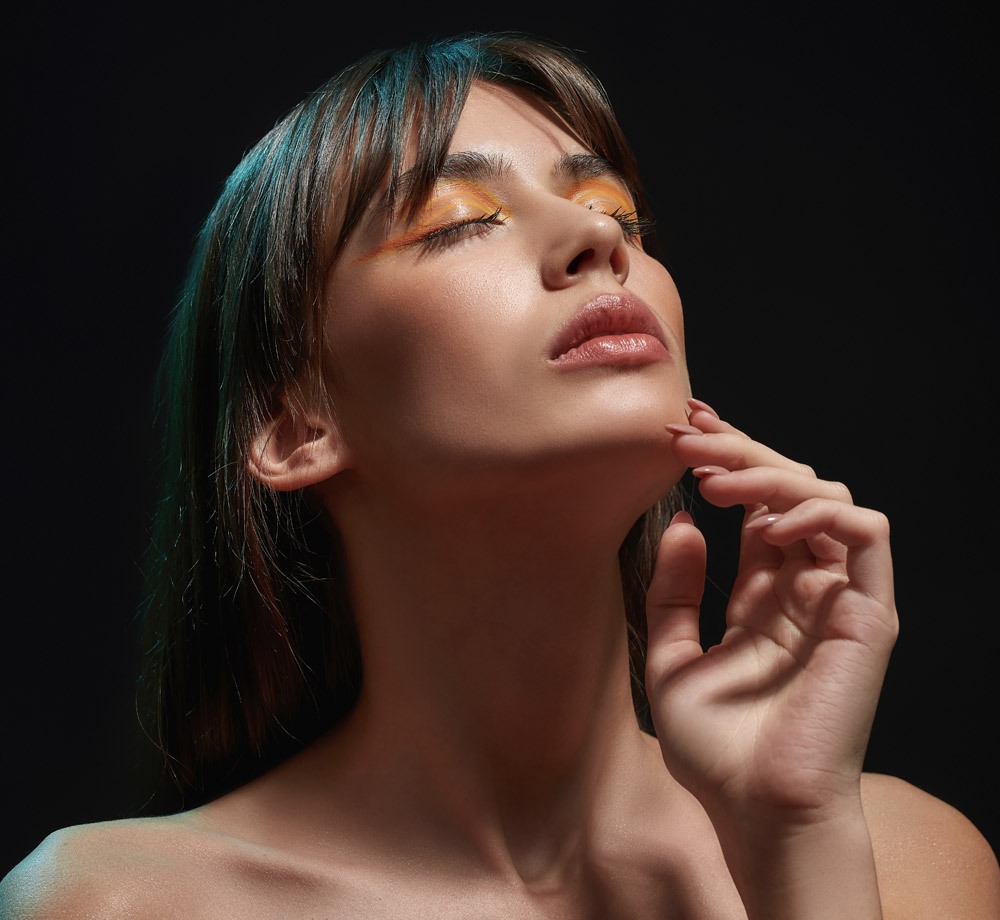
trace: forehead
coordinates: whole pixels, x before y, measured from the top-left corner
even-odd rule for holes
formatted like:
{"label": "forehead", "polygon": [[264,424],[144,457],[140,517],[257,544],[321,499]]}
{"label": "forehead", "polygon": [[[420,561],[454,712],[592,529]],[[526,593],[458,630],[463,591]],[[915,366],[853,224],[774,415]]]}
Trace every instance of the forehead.
{"label": "forehead", "polygon": [[540,158],[548,162],[563,155],[589,152],[558,117],[530,94],[517,92],[506,87],[491,84],[475,83],[471,87],[450,145],[449,152],[481,152],[501,155],[514,166],[529,166]]}
{"label": "forehead", "polygon": [[376,194],[371,197],[357,229],[364,245],[372,244],[371,234],[384,235],[396,220],[411,220],[438,183],[459,180],[481,181],[488,177],[518,176],[518,181],[533,184],[555,181],[567,185],[593,178],[613,179],[631,196],[631,186],[616,166],[593,152],[557,114],[529,92],[484,82],[472,83],[448,144],[443,161],[430,172],[418,149],[419,128],[413,128],[398,176],[386,171]]}

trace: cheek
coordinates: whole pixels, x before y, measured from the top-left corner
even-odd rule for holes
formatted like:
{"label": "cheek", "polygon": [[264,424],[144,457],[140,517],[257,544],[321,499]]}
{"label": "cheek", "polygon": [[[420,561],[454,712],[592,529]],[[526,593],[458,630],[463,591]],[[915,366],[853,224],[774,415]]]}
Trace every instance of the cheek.
{"label": "cheek", "polygon": [[370,360],[412,363],[428,352],[449,354],[478,353],[486,340],[495,348],[503,348],[501,333],[510,333],[533,321],[532,303],[538,281],[515,255],[497,256],[498,245],[480,246],[474,241],[451,258],[408,261],[399,265],[373,263],[370,271],[352,271],[340,282],[335,278],[327,298],[327,330],[332,347],[348,358],[348,352],[364,351]]}
{"label": "cheek", "polygon": [[[421,350],[413,345],[433,336],[434,327],[427,315],[408,308],[413,306],[385,296],[388,292],[377,286],[352,285],[340,287],[334,296],[328,299],[327,338],[327,358],[332,395],[343,423],[354,432],[370,427],[384,429],[389,411],[412,392]],[[391,293],[398,299],[398,290]]]}
{"label": "cheek", "polygon": [[526,358],[525,340],[530,341],[522,278],[491,265],[489,271],[471,258],[463,262],[459,270],[436,269],[430,262],[419,271],[357,273],[345,284],[332,286],[327,309],[328,356],[335,396],[349,413],[351,405],[364,403],[367,417],[444,412],[448,405],[469,406],[480,390],[493,388],[496,381],[509,378]]}
{"label": "cheek", "polygon": [[662,264],[651,257],[644,256],[634,260],[627,286],[637,292],[665,323],[673,338],[675,347],[679,349],[682,358],[685,354],[684,323],[683,310],[680,296],[672,276]]}

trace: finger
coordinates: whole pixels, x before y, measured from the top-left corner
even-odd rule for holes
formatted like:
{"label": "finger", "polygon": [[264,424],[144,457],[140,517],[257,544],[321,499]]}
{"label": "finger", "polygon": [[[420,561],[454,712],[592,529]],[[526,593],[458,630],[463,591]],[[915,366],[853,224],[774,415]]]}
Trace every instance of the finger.
{"label": "finger", "polygon": [[778,547],[786,547],[798,541],[807,541],[814,548],[823,544],[818,537],[825,536],[846,549],[845,570],[854,587],[892,607],[894,602],[894,589],[889,524],[884,514],[874,510],[820,498],[814,498],[797,505],[785,514],[769,513],[761,515],[745,525],[744,531],[757,532],[766,543]]}
{"label": "finger", "polygon": [[720,507],[762,505],[772,512],[786,512],[796,505],[812,498],[820,498],[852,504],[853,500],[850,491],[842,482],[822,480],[797,470],[779,469],[772,466],[753,467],[749,469],[731,470],[719,465],[709,465],[692,468],[692,473],[699,481],[699,492],[710,503]]}
{"label": "finger", "polygon": [[[721,467],[696,467],[691,471],[699,481],[699,492],[709,502],[720,507],[728,507],[742,504],[746,510],[745,523],[750,523],[762,514],[786,512],[804,501],[818,497],[850,504],[852,500],[849,490],[841,483],[822,480],[792,470],[779,470],[772,467],[756,467],[748,470],[728,471]],[[744,529],[741,535],[740,565],[743,571],[749,566],[776,566],[785,558],[797,557],[808,560],[822,556],[834,561],[842,547],[830,541],[821,541],[818,537],[810,541],[787,544],[779,548],[757,539],[755,532]]]}
{"label": "finger", "polygon": [[815,472],[809,466],[790,459],[771,448],[754,440],[740,430],[702,410],[690,414],[688,424],[669,423],[664,427],[673,436],[672,448],[676,456],[690,467],[706,465],[719,465],[732,470],[761,466],[772,466],[814,476]]}
{"label": "finger", "polygon": [[686,512],[678,512],[660,539],[653,575],[647,593],[646,608],[648,632],[647,684],[652,686],[672,674],[685,663],[701,655],[699,619],[706,574],[706,545],[703,535]]}
{"label": "finger", "polygon": [[688,420],[690,424],[705,433],[728,433],[740,435],[749,439],[749,435],[730,423],[722,419],[716,410],[703,401],[690,396],[687,401],[688,407]]}

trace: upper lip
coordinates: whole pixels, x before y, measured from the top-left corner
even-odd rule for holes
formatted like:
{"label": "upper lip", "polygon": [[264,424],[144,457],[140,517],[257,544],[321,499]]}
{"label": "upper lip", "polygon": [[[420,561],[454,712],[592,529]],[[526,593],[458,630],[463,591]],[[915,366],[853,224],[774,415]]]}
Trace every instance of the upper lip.
{"label": "upper lip", "polygon": [[590,339],[605,335],[645,334],[654,337],[667,348],[667,343],[661,326],[652,310],[640,299],[630,294],[602,294],[592,299],[572,315],[555,336],[549,354],[550,359],[556,359]]}

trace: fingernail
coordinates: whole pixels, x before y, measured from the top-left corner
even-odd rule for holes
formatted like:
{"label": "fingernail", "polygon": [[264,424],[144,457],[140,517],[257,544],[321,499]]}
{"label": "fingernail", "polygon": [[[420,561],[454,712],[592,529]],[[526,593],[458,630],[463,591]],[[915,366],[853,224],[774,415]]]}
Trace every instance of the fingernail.
{"label": "fingernail", "polygon": [[690,396],[687,401],[689,406],[693,409],[696,409],[707,412],[718,419],[720,415],[710,405],[699,399]]}
{"label": "fingernail", "polygon": [[680,510],[674,514],[670,521],[670,524],[679,523],[689,523],[693,524],[694,522],[693,518],[690,513],[684,510]]}
{"label": "fingernail", "polygon": [[666,430],[675,435],[700,435],[704,433],[701,430],[693,426],[679,423],[669,423],[664,426]]}
{"label": "fingernail", "polygon": [[723,467],[711,465],[694,468],[691,471],[694,476],[701,478],[713,475],[725,474],[731,471]]}
{"label": "fingernail", "polygon": [[754,531],[763,529],[781,520],[784,515],[777,513],[759,516],[743,526],[745,531]]}

